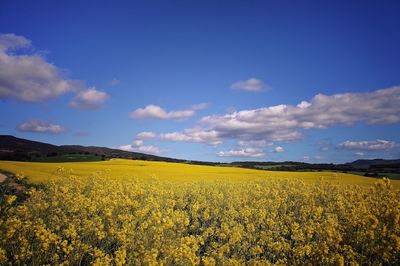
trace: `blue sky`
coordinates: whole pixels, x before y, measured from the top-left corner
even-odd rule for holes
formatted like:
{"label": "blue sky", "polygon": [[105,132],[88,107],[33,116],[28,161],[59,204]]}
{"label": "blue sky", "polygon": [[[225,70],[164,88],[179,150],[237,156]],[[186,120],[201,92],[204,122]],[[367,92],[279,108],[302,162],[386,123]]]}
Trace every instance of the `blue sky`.
{"label": "blue sky", "polygon": [[76,144],[112,147],[187,159],[217,161],[251,160],[272,161],[345,162],[363,158],[400,158],[400,31],[400,4],[396,1],[109,1],[14,1],[0,1],[0,133],[56,144]]}

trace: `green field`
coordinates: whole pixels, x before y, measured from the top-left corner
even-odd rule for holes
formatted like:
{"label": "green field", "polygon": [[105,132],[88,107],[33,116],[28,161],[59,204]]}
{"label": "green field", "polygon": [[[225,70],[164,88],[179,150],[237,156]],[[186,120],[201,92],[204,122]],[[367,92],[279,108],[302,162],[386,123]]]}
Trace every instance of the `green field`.
{"label": "green field", "polygon": [[40,157],[33,157],[31,160],[34,162],[84,162],[101,161],[102,157],[97,155],[91,154],[65,154],[63,155],[52,156]]}

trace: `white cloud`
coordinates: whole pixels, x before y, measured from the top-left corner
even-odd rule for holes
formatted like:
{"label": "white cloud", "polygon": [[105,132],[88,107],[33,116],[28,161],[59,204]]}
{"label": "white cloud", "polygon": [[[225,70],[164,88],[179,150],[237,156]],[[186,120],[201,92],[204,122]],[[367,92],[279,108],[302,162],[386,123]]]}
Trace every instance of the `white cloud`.
{"label": "white cloud", "polygon": [[157,154],[155,155],[160,154],[164,152],[158,147],[151,145],[145,145],[143,146],[137,147],[137,151],[144,153]]}
{"label": "white cloud", "polygon": [[311,158],[307,155],[306,155],[304,156],[303,157],[303,161],[309,161],[310,159]]}
{"label": "white cloud", "polygon": [[355,152],[355,155],[362,157],[365,155],[364,152]]}
{"label": "white cloud", "polygon": [[156,137],[156,134],[154,132],[144,131],[146,132],[141,132],[136,135],[136,139],[141,140],[151,139]]}
{"label": "white cloud", "polygon": [[118,149],[133,152],[138,152],[142,153],[158,155],[164,152],[158,147],[151,145],[145,146],[135,146],[135,144],[127,144],[129,145],[124,145],[116,147]]}
{"label": "white cloud", "polygon": [[254,92],[256,92],[264,90],[267,86],[260,80],[255,78],[251,78],[247,80],[241,80],[234,83],[230,86],[231,89],[238,90]]}
{"label": "white cloud", "polygon": [[65,128],[60,125],[54,124],[53,124],[39,120],[30,120],[28,121],[23,123],[18,126],[18,130],[26,132],[30,132],[45,133],[57,134],[61,133],[65,131]]}
{"label": "white cloud", "polygon": [[318,160],[322,160],[325,158],[323,156],[317,155],[313,157],[315,158],[313,159]]}
{"label": "white cloud", "polygon": [[14,34],[0,34],[0,50],[3,52],[14,49],[26,47],[30,47],[31,45],[31,41],[22,36],[18,36]]}
{"label": "white cloud", "polygon": [[366,93],[348,93],[329,96],[318,94],[308,102],[303,101],[297,105],[281,105],[265,107],[256,109],[244,110],[223,115],[217,115],[207,116],[201,119],[200,123],[206,126],[207,130],[212,130],[218,133],[219,137],[225,139],[253,140],[280,141],[292,141],[302,138],[301,129],[320,128],[325,128],[336,125],[351,125],[356,123],[377,124],[388,124],[400,122],[400,86]]}
{"label": "white cloud", "polygon": [[279,153],[284,152],[284,148],[280,146],[276,146],[278,147],[275,147],[274,151],[277,153]]}
{"label": "white cloud", "polygon": [[100,91],[97,90],[93,87],[86,90],[81,91],[74,97],[70,103],[70,105],[72,108],[84,110],[95,110],[101,108],[102,106],[109,97],[107,93]]}
{"label": "white cloud", "polygon": [[136,139],[132,141],[132,145],[136,147],[141,146],[143,145],[144,141],[142,140]]}
{"label": "white cloud", "polygon": [[144,119],[148,118],[163,119],[174,119],[179,120],[188,118],[194,115],[196,112],[198,110],[206,108],[208,105],[204,103],[201,104],[193,105],[190,109],[174,111],[167,111],[161,107],[156,105],[147,105],[147,106],[143,108],[139,108],[131,112],[130,112],[129,116],[132,118],[137,119]]}
{"label": "white cloud", "polygon": [[265,153],[260,149],[252,148],[246,148],[242,149],[226,151],[221,151],[217,153],[218,156],[223,157],[235,157],[252,158],[256,158],[265,157]]}
{"label": "white cloud", "polygon": [[352,141],[348,140],[339,144],[338,143],[338,148],[346,149],[351,150],[361,150],[372,151],[383,150],[387,150],[395,148],[400,147],[400,144],[393,141],[381,140],[377,139],[379,140],[369,141]]}
{"label": "white cloud", "polygon": [[251,147],[261,147],[272,146],[275,144],[272,142],[268,142],[265,140],[240,140],[238,143],[239,146]]}
{"label": "white cloud", "polygon": [[163,140],[205,143],[215,145],[220,144],[227,139],[237,140],[245,146],[250,142],[257,142],[266,143],[295,141],[302,138],[302,130],[315,128],[322,129],[337,125],[350,125],[358,123],[373,124],[391,124],[400,122],[400,86],[364,93],[347,93],[328,96],[319,94],[314,97],[309,101],[303,101],[296,105],[278,105],[234,112],[222,115],[214,115],[203,117],[196,127],[186,129],[182,132],[172,132],[159,135]]}
{"label": "white cloud", "polygon": [[[39,53],[27,53],[28,49],[32,51],[31,41],[22,36],[18,36],[14,34],[0,34],[0,99],[12,99],[24,102],[37,103],[44,102],[50,99],[55,98],[70,92],[75,93],[90,90],[84,86],[84,82],[79,80],[71,80],[64,77],[61,70],[51,63],[47,62],[45,58]],[[27,48],[17,53],[12,53],[11,51],[20,49]]]}
{"label": "white cloud", "polygon": [[160,134],[160,138],[163,140],[170,141],[181,141],[188,142],[203,143],[211,145],[217,145],[222,143],[222,141],[220,140],[218,132],[217,132],[213,130],[205,130],[201,128],[191,128],[189,129],[185,129],[183,133],[178,132],[174,132],[170,133]]}
{"label": "white cloud", "polygon": [[115,147],[117,149],[127,151],[133,152],[134,150],[133,151],[133,146],[129,144],[127,145],[123,145]]}
{"label": "white cloud", "polygon": [[165,152],[158,147],[151,145],[144,145],[144,140],[151,139],[156,137],[156,134],[152,132],[146,131],[137,134],[135,138],[132,142],[132,144],[124,145],[115,148],[127,151],[145,153],[151,154],[155,154],[156,155]]}

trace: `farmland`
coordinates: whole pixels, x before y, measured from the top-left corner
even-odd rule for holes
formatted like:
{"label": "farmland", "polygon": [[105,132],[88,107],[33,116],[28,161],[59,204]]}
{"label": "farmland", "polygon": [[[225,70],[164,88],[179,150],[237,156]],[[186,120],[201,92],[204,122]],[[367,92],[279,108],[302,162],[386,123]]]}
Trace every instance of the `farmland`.
{"label": "farmland", "polygon": [[[295,179],[299,179],[307,183],[314,182],[321,178],[342,184],[372,185],[377,179],[350,174],[327,172],[306,172],[268,171],[231,167],[204,166],[178,163],[154,162],[150,161],[132,160],[114,159],[109,161],[89,162],[57,163],[43,163],[0,161],[0,169],[26,176],[30,182],[38,183],[70,176],[85,177],[97,173],[102,173],[109,177],[113,177],[122,180],[128,180],[132,178],[138,178],[146,180],[151,179],[158,179],[162,181],[174,181],[178,182],[195,181],[213,181],[218,180],[238,182],[281,178]],[[394,180],[391,183],[396,187],[400,187],[400,181]]]}
{"label": "farmland", "polygon": [[383,180],[376,183],[376,179],[353,175],[324,172],[305,173],[275,172],[229,167],[217,167],[157,162],[122,160],[117,160],[101,162],[53,163],[0,162],[0,169],[18,174],[12,178],[19,185],[37,184],[25,192],[27,197],[24,201],[11,194],[2,195],[0,214],[0,260],[2,264],[63,265],[91,264],[96,265],[238,265],[246,263],[253,265],[278,264],[310,264],[341,265],[354,263],[363,264],[399,264],[400,238],[400,201],[396,181]]}

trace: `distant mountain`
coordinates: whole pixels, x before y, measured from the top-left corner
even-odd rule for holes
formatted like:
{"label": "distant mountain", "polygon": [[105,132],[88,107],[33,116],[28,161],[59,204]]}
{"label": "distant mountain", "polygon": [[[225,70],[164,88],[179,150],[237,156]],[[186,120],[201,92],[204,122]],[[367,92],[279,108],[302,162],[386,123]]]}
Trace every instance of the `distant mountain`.
{"label": "distant mountain", "polygon": [[142,153],[132,152],[102,147],[89,146],[89,147],[77,145],[63,145],[59,146],[40,142],[23,139],[8,135],[0,135],[0,160],[7,160],[28,161],[35,157],[55,156],[69,154],[92,154],[102,156],[105,158],[114,158],[137,159],[157,161],[180,162],[186,162],[183,160],[176,159],[151,155]]}
{"label": "distant mountain", "polygon": [[355,168],[365,169],[374,168],[384,167],[389,168],[387,167],[391,168],[395,167],[396,168],[400,167],[400,159],[391,160],[377,159],[361,159],[354,161],[346,164],[349,165],[350,165]]}

